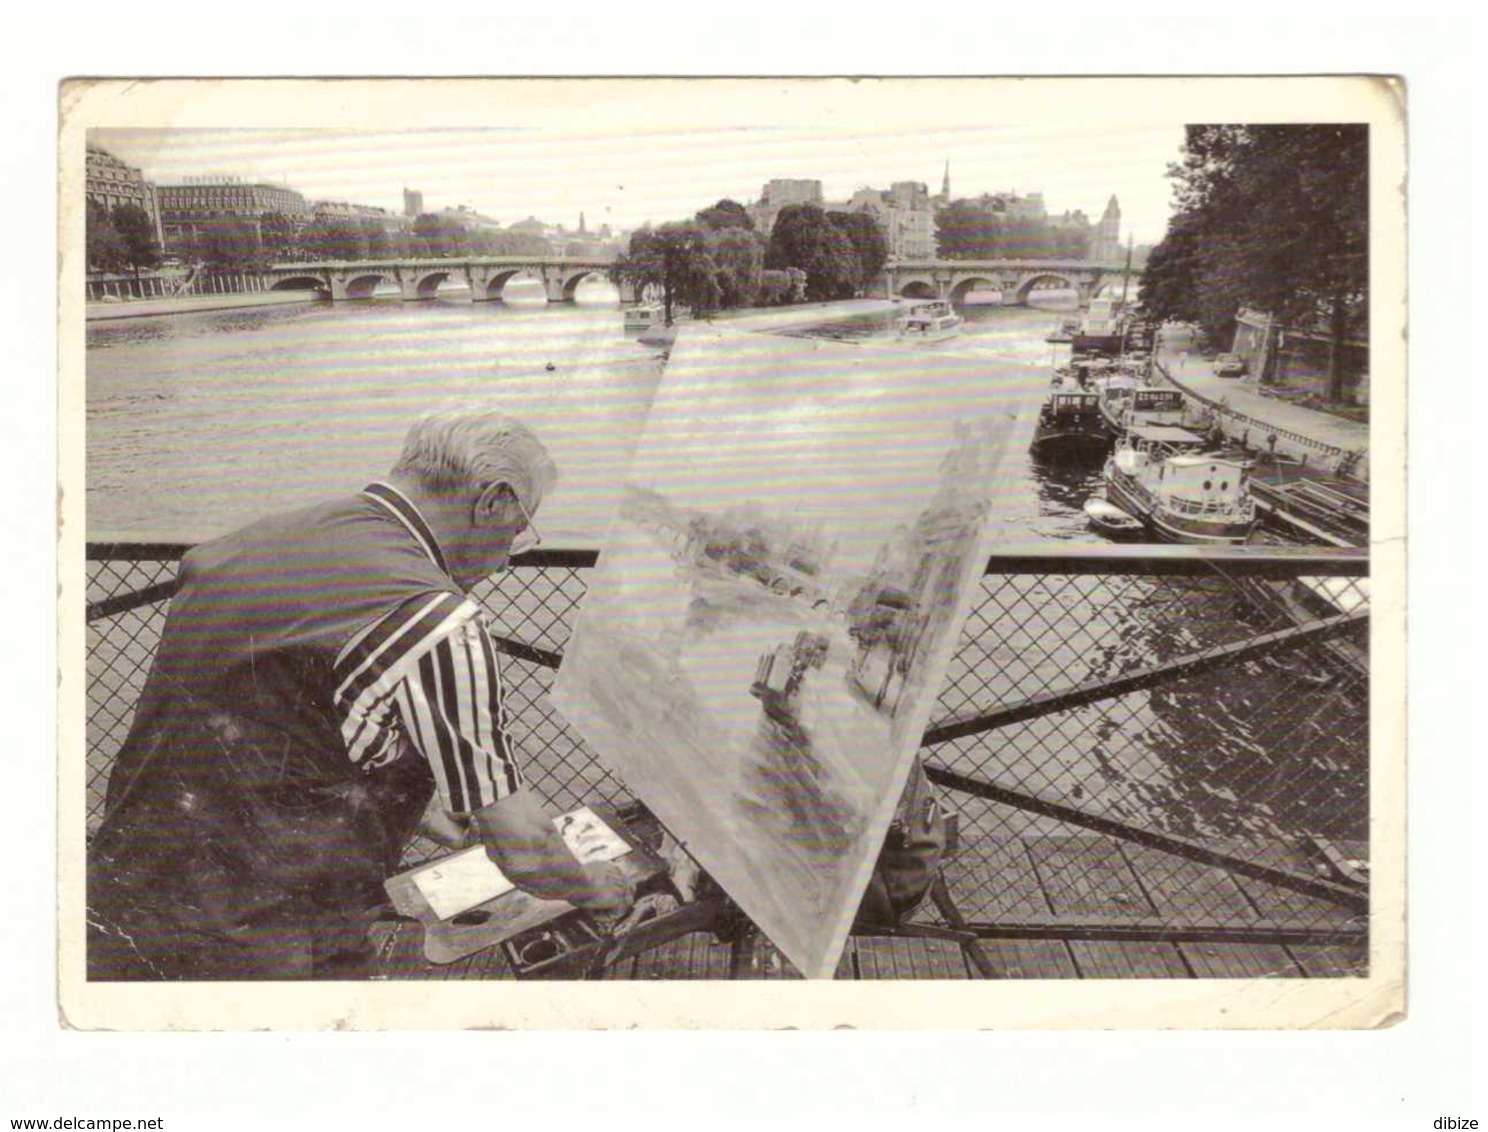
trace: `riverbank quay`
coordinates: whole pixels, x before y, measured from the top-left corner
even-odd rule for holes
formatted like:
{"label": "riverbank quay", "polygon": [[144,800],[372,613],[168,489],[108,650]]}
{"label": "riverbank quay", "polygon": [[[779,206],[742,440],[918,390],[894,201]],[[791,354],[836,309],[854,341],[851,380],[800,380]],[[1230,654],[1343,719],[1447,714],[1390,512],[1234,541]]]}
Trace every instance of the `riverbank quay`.
{"label": "riverbank quay", "polygon": [[300,304],[321,301],[318,293],[306,291],[281,291],[256,293],[231,293],[110,302],[88,302],[85,307],[85,322],[103,321]]}
{"label": "riverbank quay", "polygon": [[1186,342],[1163,336],[1154,353],[1154,366],[1157,376],[1209,410],[1226,436],[1248,447],[1290,458],[1316,470],[1346,475],[1367,482],[1369,473],[1369,426],[1265,396],[1256,390],[1253,377],[1221,378],[1214,373],[1212,362],[1191,349]]}

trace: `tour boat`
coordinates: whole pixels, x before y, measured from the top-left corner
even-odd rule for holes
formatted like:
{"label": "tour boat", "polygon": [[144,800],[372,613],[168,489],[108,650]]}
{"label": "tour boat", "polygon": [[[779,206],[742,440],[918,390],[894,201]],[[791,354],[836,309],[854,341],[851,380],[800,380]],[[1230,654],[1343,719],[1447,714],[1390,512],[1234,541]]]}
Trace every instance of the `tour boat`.
{"label": "tour boat", "polygon": [[624,312],[624,332],[628,334],[641,333],[662,327],[664,323],[664,308],[659,305],[648,304],[627,308]]}
{"label": "tour boat", "polygon": [[1206,439],[1184,429],[1166,425],[1143,425],[1130,428],[1105,466],[1104,477],[1108,501],[1142,521],[1162,540],[1207,545],[1244,544],[1256,524],[1255,505],[1249,494],[1249,462],[1206,450]]}
{"label": "tour boat", "polygon": [[959,336],[962,319],[955,312],[951,303],[945,299],[913,302],[896,320],[895,328],[900,338],[918,341],[940,341]]}
{"label": "tour boat", "polygon": [[1104,428],[1101,414],[1099,393],[1076,388],[1067,390],[1061,386],[1054,389],[1040,409],[1030,449],[1035,456],[1050,458],[1087,452],[1103,452],[1109,447],[1111,436]]}
{"label": "tour boat", "polygon": [[1101,533],[1113,539],[1129,539],[1138,537],[1144,533],[1145,527],[1143,522],[1101,497],[1093,496],[1087,500],[1083,506],[1083,510],[1091,526]]}

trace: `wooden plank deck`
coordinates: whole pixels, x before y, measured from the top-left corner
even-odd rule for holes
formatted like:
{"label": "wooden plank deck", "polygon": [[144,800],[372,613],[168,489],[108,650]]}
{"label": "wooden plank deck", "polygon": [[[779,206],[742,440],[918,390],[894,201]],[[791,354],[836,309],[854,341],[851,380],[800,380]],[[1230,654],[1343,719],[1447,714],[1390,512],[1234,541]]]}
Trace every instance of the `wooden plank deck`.
{"label": "wooden plank deck", "polygon": [[[1237,884],[1262,915],[1288,917],[1320,924],[1348,922],[1348,913],[1334,905],[1307,895],[1246,878],[1237,878]],[[1364,943],[1309,945],[1291,944],[1286,947],[1306,977],[1362,977],[1368,974],[1368,948]],[[1303,855],[1277,846],[1260,846],[1253,850],[1254,857],[1262,863],[1306,871],[1312,866]],[[1368,859],[1368,845],[1360,842],[1340,842],[1353,858]]]}
{"label": "wooden plank deck", "polygon": [[[1122,850],[1160,915],[1199,911],[1221,923],[1243,923],[1256,918],[1256,912],[1231,874],[1222,870],[1135,845],[1126,845]],[[1295,977],[1302,972],[1283,945],[1196,942],[1181,942],[1174,945],[1196,978]]]}
{"label": "wooden plank deck", "polygon": [[[1085,833],[1068,836],[978,838],[966,841],[944,872],[947,889],[961,917],[974,924],[1042,924],[1052,928],[1176,922],[1233,928],[1267,924],[1311,928],[1346,927],[1359,921],[1351,912],[1326,901],[1118,839]],[[1349,977],[1367,973],[1367,947],[1361,943],[1276,944],[1227,942],[993,938],[978,941],[987,977],[1015,979]],[[795,980],[802,976],[767,939],[753,931],[731,945],[697,931],[623,961],[602,974],[609,980]],[[930,937],[853,936],[834,975],[841,980],[916,979],[971,979],[985,977],[957,941]],[[421,927],[411,924],[382,924],[376,934],[384,978],[513,979],[499,948],[441,968],[423,959]],[[1254,862],[1312,873],[1318,865],[1299,850],[1248,842],[1223,847]],[[1339,851],[1352,860],[1367,861],[1367,845],[1338,841]],[[946,925],[930,902],[915,918],[920,925]]]}
{"label": "wooden plank deck", "polygon": [[[1109,838],[1043,838],[1029,843],[1028,851],[1037,866],[1053,912],[1074,919],[1086,916],[1108,917],[1157,913],[1122,853],[1121,846]],[[1181,955],[1172,943],[1070,940],[1069,947],[1081,978],[1182,978],[1191,974]]]}

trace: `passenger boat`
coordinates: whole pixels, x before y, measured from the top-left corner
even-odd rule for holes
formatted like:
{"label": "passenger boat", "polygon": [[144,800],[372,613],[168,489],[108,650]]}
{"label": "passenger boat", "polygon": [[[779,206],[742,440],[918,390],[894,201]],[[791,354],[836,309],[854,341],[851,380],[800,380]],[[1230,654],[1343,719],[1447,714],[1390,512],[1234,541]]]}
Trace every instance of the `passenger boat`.
{"label": "passenger boat", "polygon": [[1050,333],[1045,339],[1045,343],[1058,344],[1067,344],[1072,343],[1075,335],[1079,330],[1079,320],[1067,320],[1061,322],[1058,328]]}
{"label": "passenger boat", "polygon": [[1072,338],[1072,350],[1076,353],[1092,353],[1112,356],[1121,352],[1123,341],[1121,314],[1121,304],[1116,300],[1104,298],[1091,299],[1085,314]]}
{"label": "passenger boat", "polygon": [[1112,436],[1119,436],[1135,426],[1148,425],[1182,426],[1185,414],[1185,404],[1181,393],[1174,389],[1140,386],[1131,381],[1110,386],[1100,403],[1100,410],[1104,421]]}
{"label": "passenger boat", "polygon": [[1141,425],[1128,430],[1104,468],[1107,500],[1143,522],[1163,541],[1211,545],[1241,544],[1248,539],[1256,523],[1255,505],[1249,494],[1249,462],[1209,451],[1204,438],[1184,429],[1161,425]]}
{"label": "passenger boat", "polygon": [[1110,446],[1111,436],[1104,427],[1100,409],[1100,396],[1097,392],[1080,389],[1066,389],[1061,386],[1052,391],[1040,410],[1029,452],[1039,457],[1051,458],[1088,452],[1103,452]]}
{"label": "passenger boat", "polygon": [[628,334],[637,334],[661,328],[664,324],[664,308],[658,304],[647,304],[628,308],[624,312],[624,332]]}
{"label": "passenger boat", "polygon": [[895,330],[901,338],[919,341],[940,341],[959,336],[962,319],[955,312],[951,303],[945,300],[927,300],[912,303],[895,321]]}
{"label": "passenger boat", "polygon": [[1145,533],[1144,523],[1100,496],[1091,496],[1082,507],[1092,528],[1112,539],[1135,539]]}

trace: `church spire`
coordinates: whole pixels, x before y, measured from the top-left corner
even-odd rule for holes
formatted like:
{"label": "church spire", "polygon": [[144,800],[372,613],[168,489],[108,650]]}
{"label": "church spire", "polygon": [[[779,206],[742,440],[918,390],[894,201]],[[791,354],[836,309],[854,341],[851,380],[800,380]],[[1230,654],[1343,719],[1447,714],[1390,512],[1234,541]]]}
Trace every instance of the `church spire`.
{"label": "church spire", "polygon": [[950,198],[950,188],[949,159],[946,160],[941,192],[941,196],[948,202]]}

